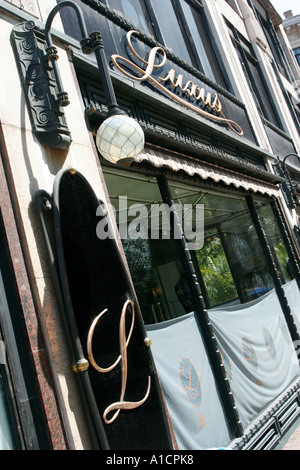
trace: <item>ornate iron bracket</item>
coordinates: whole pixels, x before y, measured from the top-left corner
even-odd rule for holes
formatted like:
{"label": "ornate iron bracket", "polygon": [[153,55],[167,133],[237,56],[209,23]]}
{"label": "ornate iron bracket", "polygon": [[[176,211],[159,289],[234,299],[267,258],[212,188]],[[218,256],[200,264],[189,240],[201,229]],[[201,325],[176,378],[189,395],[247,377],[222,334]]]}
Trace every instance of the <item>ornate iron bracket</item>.
{"label": "ornate iron bracket", "polygon": [[39,31],[34,21],[26,21],[15,26],[12,31],[12,41],[22,84],[32,124],[33,131],[41,144],[57,149],[64,150],[68,150],[72,139],[66,122],[65,115],[62,109],[57,90],[57,85],[51,64],[48,60],[45,41],[44,34]]}

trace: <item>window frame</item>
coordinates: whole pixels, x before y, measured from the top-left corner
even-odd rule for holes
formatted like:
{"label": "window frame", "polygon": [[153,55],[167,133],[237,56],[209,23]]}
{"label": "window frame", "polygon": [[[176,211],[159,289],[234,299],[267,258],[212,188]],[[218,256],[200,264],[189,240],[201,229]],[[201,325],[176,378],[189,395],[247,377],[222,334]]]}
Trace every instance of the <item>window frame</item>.
{"label": "window frame", "polygon": [[[226,21],[229,35],[234,46],[237,50],[238,55],[246,80],[251,91],[256,104],[257,109],[262,118],[269,122],[272,125],[284,132],[284,128],[281,119],[272,99],[263,73],[260,65],[255,55],[252,44],[238,32],[238,31],[230,22]],[[273,115],[272,118],[262,100],[259,99],[260,93],[251,69],[249,63],[253,65],[257,71],[261,86],[264,92],[264,96]]]}
{"label": "window frame", "polygon": [[[245,204],[245,209],[247,206],[247,199],[249,195],[246,191],[227,188],[222,189],[222,185],[213,185],[207,182],[201,181],[191,177],[185,178],[176,177],[166,169],[164,176],[170,191],[172,195],[171,186],[177,186],[182,189],[186,187],[207,193],[211,196],[215,195],[220,197],[224,196],[232,199],[243,200]],[[104,163],[104,177],[107,169],[108,174],[115,174],[120,177],[137,178],[143,180],[150,176],[156,180],[157,185],[160,177],[158,173],[148,168],[143,167],[138,169],[132,167],[130,173],[123,169],[114,169]],[[193,264],[205,303],[206,308],[215,308],[219,305],[212,305],[205,280],[201,268],[196,259],[196,253],[190,250],[189,253],[191,257]],[[279,268],[280,264],[277,258],[272,242],[268,241],[275,264],[274,264],[278,277],[280,277]],[[270,204],[270,208],[272,208],[272,198],[266,196],[255,194],[255,202],[258,201]],[[288,243],[282,232],[282,226],[281,228],[279,222],[276,218],[275,222],[277,225],[278,230],[281,234],[281,238],[286,250],[288,251]],[[228,257],[227,248],[221,240],[222,246],[230,271],[232,259]],[[232,280],[238,292],[238,299],[245,305],[253,299],[249,299],[246,303],[241,301],[242,297],[239,294],[236,283],[236,279],[231,272]],[[255,236],[255,241],[262,250],[263,248],[257,232]],[[264,261],[266,269],[265,274],[268,274],[272,279],[272,273]],[[172,196],[173,201],[176,203],[176,197]],[[249,210],[247,214],[251,217]],[[226,305],[227,301],[221,304]],[[275,283],[274,284],[272,288],[275,288]],[[293,279],[295,279],[294,272]],[[233,301],[229,299],[228,302]],[[108,193],[110,193],[108,188]]]}
{"label": "window frame", "polygon": [[[186,17],[180,2],[182,0],[170,0],[170,5],[172,6],[174,14],[177,19],[179,27],[187,54],[191,61],[186,63],[186,59],[181,59],[189,66],[191,66],[207,77],[210,80],[222,87],[232,92],[232,88],[229,79],[223,60],[212,34],[211,29],[204,12],[201,0],[184,0],[190,7],[198,10],[202,22],[204,26],[204,33],[210,45],[210,51],[208,51],[199,34],[207,60],[209,66],[206,66],[197,48]],[[155,10],[152,0],[144,0],[143,4],[148,14],[156,40],[167,49],[172,47],[165,42],[164,33]],[[113,9],[109,4],[109,0],[101,0],[108,8]],[[214,63],[208,60],[210,54],[214,54]],[[172,51],[177,57],[182,58],[173,48]]]}

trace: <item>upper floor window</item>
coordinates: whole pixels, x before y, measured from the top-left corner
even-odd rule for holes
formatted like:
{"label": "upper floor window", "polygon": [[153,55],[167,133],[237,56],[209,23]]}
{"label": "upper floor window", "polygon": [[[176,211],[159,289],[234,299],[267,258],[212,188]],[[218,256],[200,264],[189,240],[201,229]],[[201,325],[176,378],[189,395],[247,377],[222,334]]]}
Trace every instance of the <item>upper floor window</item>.
{"label": "upper floor window", "polygon": [[113,10],[121,16],[131,23],[141,31],[149,35],[154,38],[155,36],[152,23],[144,1],[142,0],[107,0],[103,2],[105,3]]}
{"label": "upper floor window", "polygon": [[213,43],[213,38],[209,31],[209,27],[206,21],[201,2],[196,0],[103,0],[107,5],[143,32],[154,38],[186,62],[199,70],[212,80],[216,82],[225,88],[228,88],[222,70],[222,60],[218,53],[217,49]]}
{"label": "upper floor window", "polygon": [[294,80],[290,73],[288,64],[275,30],[270,19],[267,14],[265,19],[263,16],[257,12],[257,16],[267,41],[270,48],[275,62],[281,74],[290,81]]}
{"label": "upper floor window", "polygon": [[236,0],[226,0],[227,3],[238,13],[239,13],[239,8]]}
{"label": "upper floor window", "polygon": [[294,54],[299,65],[300,65],[300,48],[297,48],[293,50]]}
{"label": "upper floor window", "polygon": [[242,66],[242,68],[256,104],[258,110],[261,116],[276,126],[281,128],[281,124],[277,113],[274,107],[273,101],[270,96],[259,64],[255,56],[252,46],[232,25],[228,23],[229,32]]}

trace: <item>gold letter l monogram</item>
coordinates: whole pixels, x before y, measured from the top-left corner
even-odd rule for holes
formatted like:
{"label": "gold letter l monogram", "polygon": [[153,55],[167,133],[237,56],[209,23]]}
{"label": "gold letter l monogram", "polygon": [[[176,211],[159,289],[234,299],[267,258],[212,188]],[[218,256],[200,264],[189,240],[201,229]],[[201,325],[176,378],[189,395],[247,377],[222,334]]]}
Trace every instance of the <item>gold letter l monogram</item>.
{"label": "gold letter l monogram", "polygon": [[[149,395],[151,387],[151,377],[148,375],[148,389],[143,399],[137,402],[124,401],[127,381],[127,349],[131,336],[135,319],[135,313],[133,301],[127,300],[123,307],[120,320],[119,329],[120,354],[116,361],[108,368],[103,368],[98,365],[95,360],[92,351],[92,342],[95,328],[100,319],[108,310],[106,309],[101,312],[93,321],[88,333],[87,342],[87,347],[88,357],[91,364],[99,373],[106,373],[112,371],[119,363],[121,360],[122,381],[120,399],[120,401],[113,403],[106,408],[103,414],[103,419],[106,424],[110,424],[115,421],[122,409],[134,409],[145,403]],[[131,306],[132,318],[130,330],[127,339],[126,336],[125,322],[127,310],[129,305]],[[113,410],[116,410],[111,418],[107,420],[107,415]]]}

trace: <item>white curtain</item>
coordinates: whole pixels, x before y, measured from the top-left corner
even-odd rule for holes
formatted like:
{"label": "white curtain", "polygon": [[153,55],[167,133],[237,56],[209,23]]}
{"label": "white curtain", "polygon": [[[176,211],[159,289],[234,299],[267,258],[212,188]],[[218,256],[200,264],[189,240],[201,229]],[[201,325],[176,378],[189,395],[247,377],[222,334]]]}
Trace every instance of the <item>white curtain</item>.
{"label": "white curtain", "polygon": [[3,392],[1,388],[1,380],[0,383],[0,450],[12,450],[14,446],[13,445],[7,414]]}
{"label": "white curtain", "polygon": [[13,449],[13,445],[7,413],[5,402],[4,392],[2,382],[2,373],[4,373],[2,370],[3,366],[6,362],[6,358],[5,343],[0,339],[0,450],[9,450]]}
{"label": "white curtain", "polygon": [[292,340],[289,333],[275,289],[256,300],[245,304],[227,308],[213,309],[209,310],[209,315],[223,354],[223,359],[231,385],[238,410],[244,427],[248,425],[264,408],[280,395],[299,374],[299,365]]}
{"label": "white curtain", "polygon": [[283,286],[284,291],[286,296],[294,318],[294,321],[298,329],[299,335],[300,333],[300,293],[297,282],[296,280],[293,280]]}
{"label": "white curtain", "polygon": [[147,332],[152,341],[151,349],[155,360],[159,376],[177,441],[180,450],[192,450],[225,447],[230,441],[229,433],[213,375],[211,370],[200,332],[195,319],[194,313],[190,313],[182,317],[147,327]]}
{"label": "white curtain", "polygon": [[[245,427],[274,400],[300,375],[297,357],[275,290],[273,290],[256,300],[245,304],[225,308],[211,309],[208,312],[221,352],[242,424]],[[196,321],[194,313],[190,313],[182,317],[147,327],[148,334],[152,341],[152,350],[177,441],[180,449],[202,449],[226,447],[230,441],[230,436],[213,375]],[[300,292],[294,281],[284,287],[295,315],[300,323]]]}

